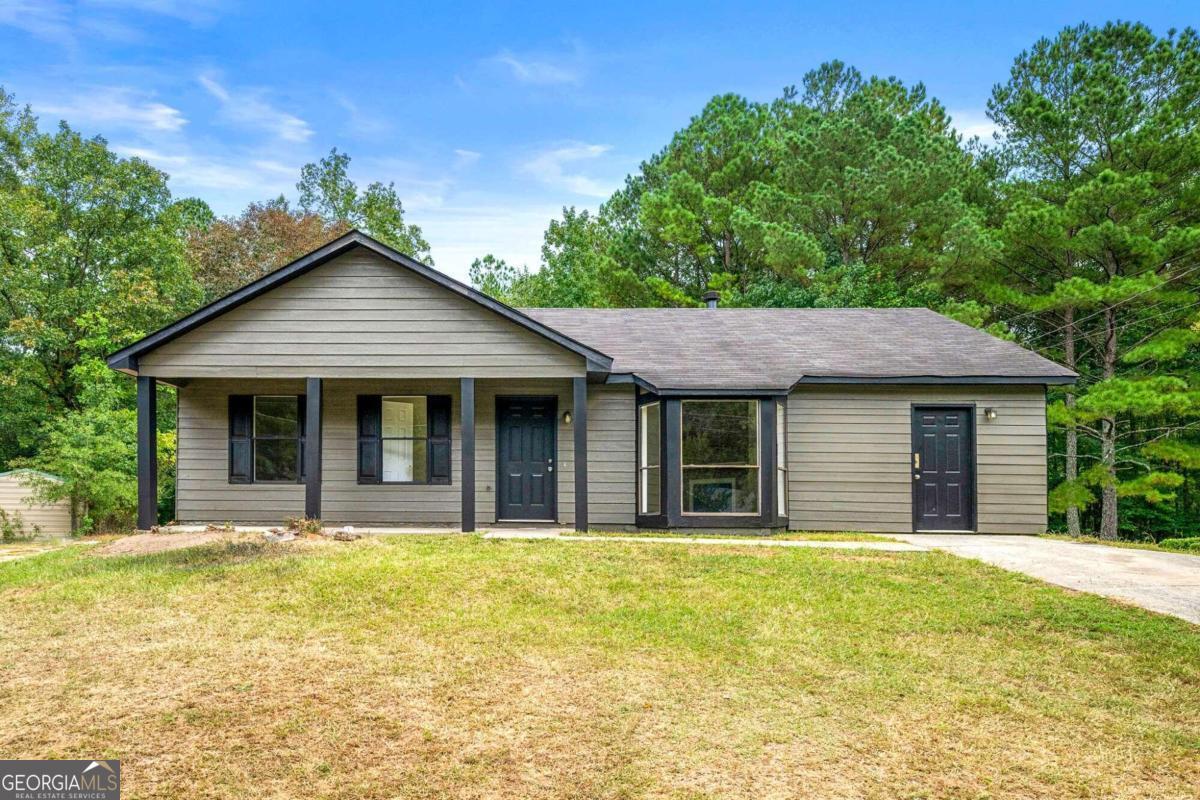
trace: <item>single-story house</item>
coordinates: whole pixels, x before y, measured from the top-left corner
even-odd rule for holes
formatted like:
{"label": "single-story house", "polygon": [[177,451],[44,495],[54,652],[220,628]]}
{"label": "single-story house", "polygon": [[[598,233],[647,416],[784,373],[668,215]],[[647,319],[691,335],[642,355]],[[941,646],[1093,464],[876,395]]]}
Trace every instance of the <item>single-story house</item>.
{"label": "single-story house", "polygon": [[31,482],[36,477],[61,483],[61,477],[34,470],[18,469],[0,473],[0,509],[11,517],[19,517],[28,534],[38,533],[43,536],[59,537],[68,536],[72,531],[72,518],[70,501],[65,499],[52,503],[41,503],[36,500]]}
{"label": "single-story house", "polygon": [[139,527],[155,523],[155,383],[178,387],[177,521],[276,524],[289,515],[323,519],[327,524],[455,526],[467,531],[500,523],[572,525],[577,529],[692,528],[1037,533],[1046,527],[1046,385],[1074,382],[1074,373],[1027,350],[925,309],[721,309],[711,297],[708,309],[514,309],[358,232],[352,232],[111,355],[109,365],[138,378]]}

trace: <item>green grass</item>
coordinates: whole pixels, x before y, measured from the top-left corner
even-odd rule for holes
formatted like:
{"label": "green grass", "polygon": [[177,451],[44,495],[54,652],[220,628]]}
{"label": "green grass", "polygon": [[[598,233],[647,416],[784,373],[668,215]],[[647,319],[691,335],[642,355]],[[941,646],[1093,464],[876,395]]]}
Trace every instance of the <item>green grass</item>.
{"label": "green grass", "polygon": [[948,554],[547,541],[496,541],[461,537],[383,537],[353,543],[227,544],[138,557],[104,558],[76,546],[0,565],[0,754],[24,758],[121,757],[126,797],[559,797],[1134,798],[1191,797],[1200,793],[1200,629],[1181,621],[1058,589]]}
{"label": "green grass", "polygon": [[1041,534],[1042,538],[1085,544],[1095,544],[1121,548],[1136,549],[1164,552],[1182,552],[1162,547],[1152,541],[1109,540],[1093,536],[1086,536],[1074,537],[1063,534]]}
{"label": "green grass", "polygon": [[816,532],[790,531],[764,534],[747,531],[736,531],[712,533],[686,533],[675,530],[639,530],[632,532],[608,531],[596,531],[590,530],[584,535],[602,537],[627,537],[714,538],[729,539],[813,541],[872,542],[887,542],[896,540],[886,536],[857,532]]}

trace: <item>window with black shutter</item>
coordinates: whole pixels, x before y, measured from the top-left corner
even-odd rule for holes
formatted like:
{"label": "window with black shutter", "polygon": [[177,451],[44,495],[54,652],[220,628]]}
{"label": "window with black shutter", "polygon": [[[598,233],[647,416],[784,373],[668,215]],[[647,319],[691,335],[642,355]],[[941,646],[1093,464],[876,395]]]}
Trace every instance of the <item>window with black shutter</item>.
{"label": "window with black shutter", "polygon": [[404,395],[400,396],[359,395],[358,400],[358,482],[365,484],[450,484],[451,398],[447,396]]}
{"label": "window with black shutter", "polygon": [[298,483],[304,478],[303,452],[304,448],[306,395],[230,395],[229,400],[229,483]]}

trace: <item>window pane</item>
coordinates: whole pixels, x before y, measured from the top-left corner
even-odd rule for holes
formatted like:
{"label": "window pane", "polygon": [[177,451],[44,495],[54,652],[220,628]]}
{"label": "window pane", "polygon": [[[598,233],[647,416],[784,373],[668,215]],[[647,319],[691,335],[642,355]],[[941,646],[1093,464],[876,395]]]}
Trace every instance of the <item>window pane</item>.
{"label": "window pane", "polygon": [[660,407],[658,403],[651,403],[641,406],[641,425],[640,466],[659,466],[661,449],[660,438]]}
{"label": "window pane", "polygon": [[659,514],[661,507],[661,485],[660,470],[657,466],[641,470],[641,505],[640,514]]}
{"label": "window pane", "polygon": [[295,395],[290,396],[255,396],[254,401],[254,436],[264,436],[299,437],[298,401]]}
{"label": "window pane", "polygon": [[[254,442],[255,464],[254,481],[295,481],[299,478],[298,467],[299,443],[297,439],[259,439]],[[295,402],[293,397],[293,408]]]}
{"label": "window pane", "polygon": [[427,444],[425,439],[409,440],[392,440],[386,439],[382,441],[383,453],[383,470],[382,481],[387,482],[427,482]]}
{"label": "window pane", "polygon": [[757,401],[683,401],[682,406],[682,463],[690,465],[741,465],[758,466],[757,442]]}
{"label": "window pane", "polygon": [[777,466],[786,470],[787,458],[785,439],[786,427],[786,408],[785,404],[781,402],[776,402],[776,452]]}
{"label": "window pane", "polygon": [[410,437],[425,438],[427,434],[427,407],[426,398],[422,396],[396,396],[382,398],[382,434],[383,438],[396,437]]}
{"label": "window pane", "polygon": [[708,514],[758,514],[758,468],[703,468],[689,467],[683,469],[683,513]]}
{"label": "window pane", "polygon": [[777,513],[781,516],[787,516],[787,472],[781,469],[777,471]]}

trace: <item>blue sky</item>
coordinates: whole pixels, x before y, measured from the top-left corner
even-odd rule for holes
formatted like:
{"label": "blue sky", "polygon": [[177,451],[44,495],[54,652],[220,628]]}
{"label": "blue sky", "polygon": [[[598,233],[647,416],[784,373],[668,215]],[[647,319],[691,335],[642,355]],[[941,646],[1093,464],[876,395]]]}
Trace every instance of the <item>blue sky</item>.
{"label": "blue sky", "polygon": [[992,85],[1004,79],[1013,56],[1038,38],[1080,21],[1138,19],[1157,31],[1200,24],[1200,6],[1194,2],[836,3],[704,3],[488,4],[349,2],[333,5],[225,0],[0,0],[0,85],[33,107],[47,127],[63,117],[88,134],[101,133],[119,153],[142,156],[169,174],[176,194],[202,197],[220,214],[236,213],[248,202],[294,192],[300,166],[337,147],[353,156],[352,175],[361,185],[374,180],[396,183],[411,220],[423,226],[438,267],[461,279],[472,259],[488,252],[536,267],[544,226],[565,205],[595,207],[716,93],[735,92],[766,101],[825,59],[841,58],[869,74],[894,75],[908,82],[922,81],[951,111],[961,131],[989,135],[984,107]]}

